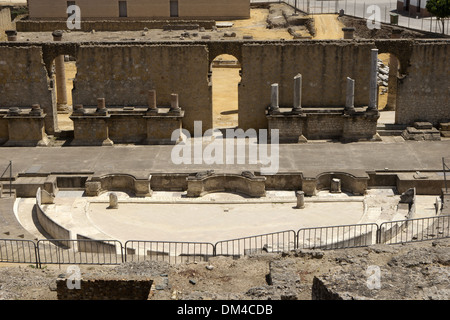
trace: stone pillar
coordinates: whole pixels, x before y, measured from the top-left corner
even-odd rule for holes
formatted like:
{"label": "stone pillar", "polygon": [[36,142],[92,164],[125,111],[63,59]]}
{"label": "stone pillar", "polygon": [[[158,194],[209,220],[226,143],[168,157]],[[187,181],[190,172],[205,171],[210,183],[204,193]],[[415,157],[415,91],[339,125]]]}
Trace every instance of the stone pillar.
{"label": "stone pillar", "polygon": [[330,192],[333,193],[341,193],[341,180],[336,178],[333,178],[331,181]]}
{"label": "stone pillar", "polygon": [[[57,91],[57,111],[66,112],[68,111],[67,100],[68,102],[67,95],[66,80],[64,55],[60,55],[55,58],[55,67]],[[53,36],[53,40],[58,42],[62,40],[62,36],[63,34],[61,30],[57,30],[52,33]]]}
{"label": "stone pillar", "polygon": [[299,74],[294,77],[294,106],[292,111],[295,113],[301,113],[302,111],[302,105],[301,101],[302,97],[302,76],[303,75]]}
{"label": "stone pillar", "polygon": [[105,98],[98,98],[97,101],[97,106],[96,113],[106,114],[107,112],[105,100]]}
{"label": "stone pillar", "polygon": [[276,83],[271,85],[271,111],[276,113],[279,112],[279,85]]}
{"label": "stone pillar", "polygon": [[159,110],[157,110],[156,96],[156,91],[154,90],[149,90],[148,93],[148,108],[147,112],[151,112],[155,113]]}
{"label": "stone pillar", "polygon": [[7,36],[7,40],[11,42],[17,41],[17,31],[15,30],[6,30],[5,32]]}
{"label": "stone pillar", "polygon": [[179,106],[179,99],[178,94],[171,94],[171,107],[169,112],[172,113],[179,113],[181,112],[181,108]]}
{"label": "stone pillar", "polygon": [[347,81],[346,98],[345,112],[350,112],[355,111],[354,106],[354,97],[355,91],[354,93],[355,87],[355,80],[351,79],[352,78],[347,77]]}
{"label": "stone pillar", "polygon": [[372,49],[371,52],[371,59],[370,66],[371,64],[370,82],[369,103],[367,111],[370,111],[377,110],[377,104],[378,88],[377,84],[378,64],[378,49]]}
{"label": "stone pillar", "polygon": [[118,209],[118,198],[116,194],[114,193],[110,193],[109,196],[109,205],[108,209]]}
{"label": "stone pillar", "polygon": [[73,109],[73,114],[76,115],[82,115],[86,114],[86,110],[85,110],[83,105],[79,104],[77,105],[75,105]]}
{"label": "stone pillar", "polygon": [[354,35],[355,29],[354,27],[344,27],[345,28],[342,28],[343,33],[344,31],[344,39],[354,39]]}
{"label": "stone pillar", "polygon": [[301,209],[305,208],[305,204],[304,197],[305,193],[302,191],[296,191],[297,203],[296,209]]}

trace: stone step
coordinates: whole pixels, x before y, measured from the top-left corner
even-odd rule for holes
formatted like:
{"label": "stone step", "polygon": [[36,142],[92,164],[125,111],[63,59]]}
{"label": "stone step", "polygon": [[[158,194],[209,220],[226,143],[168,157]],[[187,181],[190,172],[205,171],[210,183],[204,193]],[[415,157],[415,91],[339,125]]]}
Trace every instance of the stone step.
{"label": "stone step", "polygon": [[384,123],[381,123],[377,124],[377,133],[381,136],[401,136],[402,132],[406,129],[407,125],[395,124]]}

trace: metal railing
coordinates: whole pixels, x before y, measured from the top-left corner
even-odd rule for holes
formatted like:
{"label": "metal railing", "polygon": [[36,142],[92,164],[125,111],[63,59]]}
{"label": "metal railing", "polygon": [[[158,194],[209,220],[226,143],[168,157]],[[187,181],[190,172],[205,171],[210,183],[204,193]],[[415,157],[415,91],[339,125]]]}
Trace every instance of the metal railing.
{"label": "metal railing", "polygon": [[198,242],[175,242],[153,241],[130,240],[125,243],[125,253],[127,262],[134,261],[144,261],[148,260],[165,261],[169,263],[176,263],[196,261],[207,261],[209,257],[215,256],[214,245],[210,243]]}
{"label": "metal railing", "polygon": [[235,258],[244,255],[266,252],[275,253],[292,250],[296,248],[296,238],[295,231],[291,230],[265,234],[264,234],[221,241],[217,242],[215,246],[215,254],[222,256],[231,256]]}
{"label": "metal railing", "polygon": [[39,261],[37,253],[36,245],[33,241],[29,240],[5,239],[0,239],[0,262],[15,263],[29,263],[36,264],[37,268],[39,265]]}
{"label": "metal railing", "polygon": [[297,233],[297,238],[298,248],[313,249],[334,249],[358,247],[371,245],[376,243],[377,237],[378,225],[373,223],[369,224],[346,225],[336,226],[332,226],[308,228],[300,229]]}
{"label": "metal railing", "polygon": [[[38,240],[36,244],[30,240],[0,239],[0,262],[19,263],[32,263],[39,267],[43,264],[80,264],[117,265],[124,262],[157,261],[165,261],[173,264],[196,261],[208,261],[209,257],[222,256],[228,256],[236,259],[242,256],[263,253],[278,253],[301,249],[316,249],[329,250],[369,246],[375,244],[396,244],[450,238],[450,215],[439,216],[384,222],[379,227],[376,223],[303,228],[297,231],[289,230],[252,236],[220,241],[215,244],[204,242],[149,241],[139,240],[130,240],[125,242],[125,247],[119,240],[90,240],[86,239],[70,240],[65,239],[47,240]],[[70,244],[65,247],[62,243]]]}
{"label": "metal railing", "polygon": [[[39,265],[44,264],[87,264],[116,265],[124,262],[123,255],[123,247],[120,241],[116,240],[79,240],[54,239],[50,240],[37,240],[37,250]],[[60,245],[62,243],[69,243],[68,247]]]}
{"label": "metal railing", "polygon": [[429,217],[396,221],[385,222],[380,225],[378,233],[378,243],[389,244],[395,244],[441,239],[450,237],[450,216],[438,216],[434,217]]}

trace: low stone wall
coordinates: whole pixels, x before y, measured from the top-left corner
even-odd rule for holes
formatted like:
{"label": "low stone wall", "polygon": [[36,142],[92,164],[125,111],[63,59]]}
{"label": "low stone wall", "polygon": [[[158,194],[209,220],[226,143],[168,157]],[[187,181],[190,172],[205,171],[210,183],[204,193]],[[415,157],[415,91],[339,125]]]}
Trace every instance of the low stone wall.
{"label": "low stone wall", "polygon": [[131,279],[127,276],[127,280],[116,278],[105,278],[79,279],[80,289],[74,288],[70,290],[67,284],[69,280],[73,284],[75,280],[64,278],[58,278],[56,282],[57,286],[57,294],[58,300],[147,300],[154,280],[144,279]]}
{"label": "low stone wall", "polygon": [[78,109],[69,117],[74,123],[74,138],[70,145],[77,146],[97,146],[112,145],[116,143],[149,144],[175,144],[178,140],[172,141],[172,133],[177,130],[181,131],[182,125],[183,111],[176,113],[172,112],[169,108],[157,108],[154,113],[147,112],[147,108],[139,108],[129,107],[130,110],[123,108],[119,110],[106,110],[101,113],[98,110],[94,112],[89,112],[80,106],[77,106]]}
{"label": "low stone wall", "polygon": [[[144,30],[144,28],[153,29],[180,29],[199,28],[212,29],[215,25],[215,20],[128,20],[90,20],[81,22],[81,32],[88,32],[93,30],[98,31],[137,31]],[[67,30],[67,25],[66,21],[50,20],[20,20],[16,22],[16,27],[18,32],[51,32],[55,30]]]}
{"label": "low stone wall", "polygon": [[29,110],[22,110],[18,108],[12,108],[5,114],[0,114],[0,145],[11,147],[22,146],[26,147],[45,146],[49,143],[45,130],[45,115],[39,105],[35,105]]}
{"label": "low stone wall", "polygon": [[251,174],[246,176],[242,175],[224,174],[216,174],[200,173],[195,176],[188,177],[187,180],[188,185],[187,194],[188,197],[200,197],[209,193],[229,191],[230,192],[236,192],[245,194],[252,197],[265,197],[265,177],[259,176],[255,176]]}
{"label": "low stone wall", "polygon": [[[71,239],[71,232],[60,225],[54,221],[47,215],[42,207],[41,202],[41,188],[38,188],[36,195],[36,208],[37,218],[41,227],[54,239]],[[71,241],[63,241],[60,243],[69,248],[71,247]]]}
{"label": "low stone wall", "polygon": [[91,177],[86,181],[85,188],[85,192],[87,196],[97,196],[106,191],[117,191],[130,192],[134,194],[139,197],[151,196],[152,192],[150,184],[151,176],[144,179],[136,179],[134,176],[125,174],[109,174],[111,175],[97,176]]}
{"label": "low stone wall", "polygon": [[117,253],[117,249],[114,241],[108,242],[93,239],[83,235],[77,234],[77,240],[81,240],[77,242],[78,253],[79,252],[99,253],[108,254],[115,254]]}
{"label": "low stone wall", "polygon": [[379,117],[378,113],[373,114],[364,112],[358,112],[351,115],[344,113],[343,109],[338,108],[326,109],[324,108],[314,112],[307,111],[297,114],[292,113],[287,107],[288,110],[281,109],[281,113],[270,113],[267,115],[269,130],[278,130],[280,143],[293,143],[306,142],[307,139],[315,140],[322,139],[338,139],[346,142],[350,141],[369,140],[377,140],[377,121]]}

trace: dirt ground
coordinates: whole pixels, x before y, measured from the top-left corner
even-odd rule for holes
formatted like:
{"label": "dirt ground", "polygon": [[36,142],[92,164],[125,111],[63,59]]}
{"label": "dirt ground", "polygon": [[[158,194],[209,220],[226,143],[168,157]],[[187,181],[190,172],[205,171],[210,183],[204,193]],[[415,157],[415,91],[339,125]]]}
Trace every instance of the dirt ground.
{"label": "dirt ground", "polygon": [[313,39],[321,40],[326,39],[343,39],[344,35],[342,29],[345,26],[337,19],[338,15],[332,14],[322,14],[320,15],[314,15],[314,25],[316,30],[316,34]]}
{"label": "dirt ground", "polygon": [[[336,281],[329,284],[329,288],[343,295],[359,299],[396,300],[448,299],[450,293],[448,289],[450,257],[449,253],[450,239],[437,240],[395,245],[375,245],[367,247],[332,250],[297,250],[280,253],[265,253],[245,256],[235,260],[230,257],[214,257],[206,261],[192,262],[176,265],[156,261],[130,262],[115,266],[79,266],[81,277],[87,279],[123,278],[141,276],[154,281],[148,300],[312,300],[314,277]],[[0,300],[57,300],[56,278],[69,278],[73,273],[68,270],[69,265],[44,265],[41,270],[32,265],[0,263]],[[381,268],[381,290],[367,290],[367,268],[374,266]]]}
{"label": "dirt ground", "polygon": [[269,14],[269,9],[257,9],[255,8],[250,10],[250,19],[238,20],[229,21],[233,23],[233,26],[230,30],[236,31],[236,33],[248,35],[252,35],[254,40],[270,40],[289,39],[293,38],[291,34],[285,29],[270,29],[266,28],[267,24],[267,18]]}

